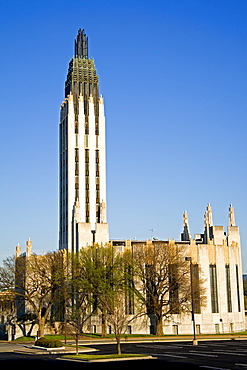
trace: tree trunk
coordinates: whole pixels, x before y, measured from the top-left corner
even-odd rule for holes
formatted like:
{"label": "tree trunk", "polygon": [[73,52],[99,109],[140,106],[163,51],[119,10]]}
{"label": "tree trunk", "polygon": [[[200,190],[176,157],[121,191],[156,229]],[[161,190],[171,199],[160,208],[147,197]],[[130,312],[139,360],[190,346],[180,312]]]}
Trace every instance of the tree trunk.
{"label": "tree trunk", "polygon": [[163,325],[162,316],[156,315],[156,335],[159,336],[163,336],[164,334],[163,329]]}
{"label": "tree trunk", "polygon": [[42,318],[38,318],[38,328],[39,326],[38,333],[38,337],[44,337],[44,335],[45,321],[44,317],[40,317]]}
{"label": "tree trunk", "polygon": [[32,322],[32,323],[28,332],[26,335],[29,336],[31,336],[32,332],[35,322]]}
{"label": "tree trunk", "polygon": [[120,339],[121,339],[120,335],[116,335],[117,347],[117,354],[120,355],[121,355],[121,348]]}
{"label": "tree trunk", "polygon": [[107,333],[106,332],[106,320],[105,309],[102,313],[102,331],[101,336],[104,337],[105,337]]}
{"label": "tree trunk", "polygon": [[77,356],[79,352],[78,351],[78,343],[79,335],[77,332],[75,336],[76,344],[76,354]]}
{"label": "tree trunk", "polygon": [[23,324],[18,324],[19,328],[21,329],[22,333],[23,336],[27,336],[26,331],[26,324],[25,323]]}

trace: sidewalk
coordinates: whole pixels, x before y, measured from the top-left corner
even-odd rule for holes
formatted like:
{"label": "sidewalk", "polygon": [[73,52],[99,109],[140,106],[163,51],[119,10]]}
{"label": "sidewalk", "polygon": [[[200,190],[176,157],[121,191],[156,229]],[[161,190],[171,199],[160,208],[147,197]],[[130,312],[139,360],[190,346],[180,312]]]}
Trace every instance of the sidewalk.
{"label": "sidewalk", "polygon": [[[186,341],[193,341],[193,335],[170,335],[164,336],[159,337],[159,336],[146,337],[140,336],[142,337],[126,337],[121,339],[121,343],[152,342],[163,342]],[[204,335],[200,334],[202,335],[197,335],[197,340],[200,341],[225,340],[247,340],[247,334],[220,334]],[[111,338],[105,338],[97,337],[99,338],[88,337],[84,337],[79,340],[79,345],[87,345],[112,344],[117,343],[115,337]],[[67,340],[67,343],[73,344],[76,342],[73,340]]]}
{"label": "sidewalk", "polygon": [[[22,348],[14,349],[13,352],[18,353],[36,355],[41,355],[60,354],[74,354],[77,352],[76,351],[75,347],[72,347],[66,346],[62,348],[50,349],[43,348],[45,349],[38,348],[34,348],[32,345],[28,344],[30,345],[25,345],[19,346]],[[98,351],[96,349],[92,348],[79,348],[79,353],[85,353]]]}

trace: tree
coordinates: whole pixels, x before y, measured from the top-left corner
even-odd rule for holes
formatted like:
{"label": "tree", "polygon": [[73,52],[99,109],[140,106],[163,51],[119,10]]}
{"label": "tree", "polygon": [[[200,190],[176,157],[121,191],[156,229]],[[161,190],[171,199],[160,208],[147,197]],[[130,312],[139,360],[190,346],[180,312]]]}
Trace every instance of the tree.
{"label": "tree", "polygon": [[106,322],[110,323],[117,342],[117,354],[121,354],[121,335],[126,332],[128,326],[137,316],[137,314],[134,315],[134,311],[130,312],[127,305],[129,293],[131,293],[131,282],[133,277],[130,273],[132,270],[132,258],[129,252],[117,252],[115,248],[109,245],[108,250],[101,250],[104,254],[104,258],[99,261],[98,262],[101,277],[98,283],[98,301],[102,311],[105,316]]}
{"label": "tree", "polygon": [[60,250],[59,252],[51,252],[41,256],[33,255],[27,257],[24,255],[16,258],[14,257],[7,257],[3,262],[3,267],[0,268],[0,287],[9,291],[12,291],[15,295],[15,300],[18,316],[28,313],[32,313],[36,315],[36,319],[39,327],[39,335],[40,337],[44,336],[44,330],[45,324],[51,311],[51,308],[55,301],[58,294],[62,289],[65,270],[66,269],[64,255]]}
{"label": "tree", "polygon": [[[168,244],[160,242],[155,242],[149,245],[138,245],[134,246],[133,254],[135,263],[135,274],[139,281],[139,286],[136,290],[136,294],[140,295],[146,306],[146,311],[148,315],[154,315],[156,323],[156,335],[163,335],[163,320],[168,319],[171,315],[187,313],[191,311],[191,295],[190,272],[190,265],[185,259],[185,248],[181,249],[173,243]],[[202,278],[199,279],[198,265],[195,267],[193,296],[196,300],[196,305],[198,311],[205,302],[205,298]]]}
{"label": "tree", "polygon": [[68,266],[66,280],[65,279],[66,288],[64,289],[65,309],[65,315],[67,328],[70,334],[71,334],[75,337],[76,345],[76,354],[78,354],[78,343],[80,334],[83,332],[85,324],[92,315],[93,313],[93,303],[94,301],[92,292],[92,288],[90,282],[90,278],[91,270],[88,269],[88,265],[84,259],[85,255],[85,250],[76,254],[72,254],[68,255]]}
{"label": "tree", "polygon": [[132,276],[130,273],[132,270],[132,257],[130,252],[117,252],[116,248],[110,245],[104,247],[96,245],[93,246],[81,249],[78,254],[80,277],[89,283],[88,289],[88,293],[91,293],[92,314],[96,313],[100,311],[102,315],[102,331],[105,336],[106,332],[106,323],[111,324],[117,343],[117,353],[121,354],[120,340],[122,334],[126,331],[129,324],[137,315],[131,314],[126,305],[128,301],[129,293],[131,294],[132,286],[131,287]]}

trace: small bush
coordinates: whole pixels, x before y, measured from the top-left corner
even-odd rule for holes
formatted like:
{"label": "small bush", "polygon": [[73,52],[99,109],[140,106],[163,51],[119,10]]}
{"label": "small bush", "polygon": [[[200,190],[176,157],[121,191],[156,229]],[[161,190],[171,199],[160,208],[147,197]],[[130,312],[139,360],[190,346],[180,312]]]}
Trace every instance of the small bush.
{"label": "small bush", "polygon": [[43,337],[39,338],[35,343],[36,347],[37,346],[48,348],[56,348],[63,347],[63,343],[61,341],[57,340],[50,340]]}

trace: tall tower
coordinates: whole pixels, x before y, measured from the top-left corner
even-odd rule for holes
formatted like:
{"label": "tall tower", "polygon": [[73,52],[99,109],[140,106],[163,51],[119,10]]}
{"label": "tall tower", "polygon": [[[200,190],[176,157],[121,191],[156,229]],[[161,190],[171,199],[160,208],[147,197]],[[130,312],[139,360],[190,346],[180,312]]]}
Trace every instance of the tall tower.
{"label": "tall tower", "polygon": [[75,53],[70,62],[65,87],[65,99],[61,105],[60,122],[60,217],[59,248],[75,252],[85,246],[95,243],[105,243],[109,241],[108,226],[106,216],[106,168],[104,100],[99,94],[99,85],[94,60],[88,58],[88,39],[83,30],[79,29],[75,44]]}

